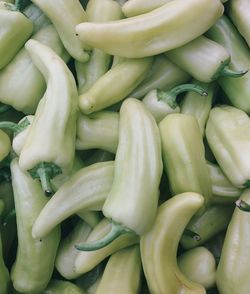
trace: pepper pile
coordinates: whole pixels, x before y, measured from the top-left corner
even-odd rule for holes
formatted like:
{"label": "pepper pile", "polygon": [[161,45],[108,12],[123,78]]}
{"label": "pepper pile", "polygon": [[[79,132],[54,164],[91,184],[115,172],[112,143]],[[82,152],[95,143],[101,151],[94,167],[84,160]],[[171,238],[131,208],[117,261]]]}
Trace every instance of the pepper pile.
{"label": "pepper pile", "polygon": [[87,293],[104,294],[176,294],[193,293],[250,294],[249,266],[250,262],[250,33],[250,0],[129,0],[125,1],[105,0],[17,0],[13,1],[0,1],[0,259],[0,294],[16,293],[39,294]]}

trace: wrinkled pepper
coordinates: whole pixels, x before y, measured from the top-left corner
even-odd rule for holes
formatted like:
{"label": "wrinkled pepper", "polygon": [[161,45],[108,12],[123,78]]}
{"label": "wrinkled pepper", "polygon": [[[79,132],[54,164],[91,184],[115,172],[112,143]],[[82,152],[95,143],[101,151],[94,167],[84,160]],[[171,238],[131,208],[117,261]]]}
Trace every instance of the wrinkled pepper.
{"label": "wrinkled pepper", "polygon": [[41,239],[33,239],[31,232],[32,226],[38,215],[46,203],[47,199],[42,190],[38,180],[33,180],[28,173],[22,171],[18,163],[18,159],[16,158],[11,161],[11,168],[12,182],[14,194],[15,206],[17,222],[18,244],[16,260],[11,270],[11,278],[14,287],[17,291],[27,293],[39,293],[45,289],[51,278],[53,271],[56,254],[60,239],[60,232],[59,228],[55,228],[49,235]]}
{"label": "wrinkled pepper", "polygon": [[31,21],[23,14],[16,9],[15,5],[2,1],[0,3],[0,29],[1,27],[0,36],[0,57],[1,55],[0,64],[0,69],[7,65],[16,54],[30,36],[33,30],[33,25]]}
{"label": "wrinkled pepper", "polygon": [[[147,13],[137,16],[121,20],[99,23],[82,23],[76,26],[75,30],[79,38],[83,43],[100,49],[112,55],[116,55],[131,58],[140,58],[159,54],[164,52],[181,46],[193,40],[208,30],[223,13],[224,8],[219,0],[187,0],[184,2],[181,0],[175,0],[167,3],[159,8]],[[192,20],[196,20],[195,24]]]}
{"label": "wrinkled pepper", "polygon": [[[70,170],[74,159],[75,151],[76,122],[77,108],[77,90],[74,78],[68,67],[64,62],[53,50],[46,46],[35,40],[29,40],[25,46],[30,55],[32,60],[42,73],[46,80],[47,88],[42,99],[40,101],[37,108],[34,119],[32,123],[20,155],[19,162],[21,169],[30,172],[33,178],[40,178],[43,189],[48,194],[52,194],[52,189],[50,183],[50,179],[56,175]],[[57,106],[61,106],[59,110]]]}
{"label": "wrinkled pepper", "polygon": [[131,91],[135,89],[138,84],[143,80],[152,63],[153,59],[151,58],[144,58],[140,59],[126,59],[112,68],[97,80],[90,89],[86,92],[79,96],[79,107],[81,111],[85,114],[89,114],[96,111],[101,110],[118,102],[124,99]]}
{"label": "wrinkled pepper", "polygon": [[191,281],[181,273],[177,263],[177,250],[181,236],[186,226],[191,218],[204,204],[204,199],[200,194],[192,192],[179,194],[168,200],[159,206],[156,219],[153,226],[150,231],[145,234],[141,237],[140,246],[143,269],[149,289],[151,294],[171,294],[176,293],[180,294],[189,293],[206,293],[204,287]]}
{"label": "wrinkled pepper", "polygon": [[205,151],[201,132],[197,120],[191,115],[179,113],[169,114],[160,122],[159,127],[162,141],[163,159],[165,171],[168,176],[170,186],[173,194],[178,194],[184,192],[191,192],[189,191],[200,193],[205,199],[205,207],[210,204],[212,196],[212,185],[208,169],[205,158]]}
{"label": "wrinkled pepper", "polygon": [[111,255],[108,261],[101,279],[96,291],[96,294],[116,293],[125,294],[135,294],[139,293],[140,288],[142,279],[142,270],[140,254],[140,250],[138,245],[134,245],[120,250]]}
{"label": "wrinkled pepper", "polygon": [[111,220],[112,228],[108,234],[101,239],[89,244],[84,242],[75,247],[80,250],[95,250],[104,247],[120,235],[126,232],[133,232],[138,235],[142,235],[150,229],[154,221],[157,209],[159,194],[159,187],[162,171],[161,147],[159,130],[153,117],[140,100],[129,98],[123,102],[120,112],[118,148],[117,148],[114,166],[114,179],[110,191],[102,209],[104,216]]}
{"label": "wrinkled pepper", "polygon": [[201,246],[192,249],[185,252],[180,256],[178,258],[178,265],[182,273],[191,280],[199,284],[203,285],[204,288],[209,289],[215,286],[216,262],[215,258],[211,252],[206,248]]}
{"label": "wrinkled pepper", "polygon": [[235,107],[227,105],[222,105],[213,108],[210,112],[206,127],[206,137],[209,145],[221,169],[233,185],[239,188],[244,188],[250,186],[250,168],[249,164],[250,132],[249,130],[250,126],[250,119],[245,112]]}

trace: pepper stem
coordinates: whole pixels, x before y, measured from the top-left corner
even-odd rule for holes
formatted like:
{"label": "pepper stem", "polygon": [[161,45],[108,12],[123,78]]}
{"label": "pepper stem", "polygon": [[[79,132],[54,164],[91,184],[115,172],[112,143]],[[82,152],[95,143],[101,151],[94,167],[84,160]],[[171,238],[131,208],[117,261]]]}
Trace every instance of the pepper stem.
{"label": "pepper stem", "polygon": [[200,235],[199,234],[192,231],[193,230],[185,229],[184,231],[184,235],[188,236],[189,237],[190,237],[196,241],[200,241],[201,239]]}
{"label": "pepper stem", "polygon": [[196,84],[190,84],[192,83],[188,84],[185,84],[179,85],[173,88],[168,91],[162,91],[158,90],[157,93],[158,100],[162,100],[163,101],[167,104],[173,109],[175,109],[178,105],[176,101],[177,96],[182,93],[188,91],[192,91],[197,93],[201,95],[202,96],[207,96],[208,94],[203,87],[200,86]]}
{"label": "pepper stem", "polygon": [[239,199],[235,202],[235,203],[237,207],[241,210],[246,212],[250,212],[250,205],[243,200]]}
{"label": "pepper stem", "polygon": [[30,123],[28,119],[26,118],[19,124],[9,121],[1,121],[0,124],[0,129],[7,129],[13,132],[15,136],[19,133],[23,131]]}
{"label": "pepper stem", "polygon": [[235,71],[231,69],[227,66],[224,67],[220,70],[218,78],[220,75],[221,77],[224,76],[229,77],[236,78],[240,77],[244,75],[248,72],[248,68],[247,70]]}
{"label": "pepper stem", "polygon": [[30,174],[33,179],[40,179],[42,188],[46,196],[51,196],[54,192],[52,188],[50,180],[60,173],[62,173],[62,170],[58,166],[53,163],[50,163],[44,162],[39,164],[29,171]]}
{"label": "pepper stem", "polygon": [[122,234],[126,233],[127,232],[131,232],[130,230],[121,225],[120,225],[113,222],[111,224],[111,229],[108,233],[108,234],[103,237],[102,239],[92,242],[87,243],[83,243],[76,245],[75,246],[76,249],[82,251],[92,251],[100,249],[108,245],[118,237]]}

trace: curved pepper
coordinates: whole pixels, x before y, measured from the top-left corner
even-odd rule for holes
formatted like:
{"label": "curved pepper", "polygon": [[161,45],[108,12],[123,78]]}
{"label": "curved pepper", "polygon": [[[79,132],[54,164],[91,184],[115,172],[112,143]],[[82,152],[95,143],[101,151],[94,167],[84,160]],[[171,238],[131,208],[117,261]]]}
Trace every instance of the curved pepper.
{"label": "curved pepper", "polygon": [[144,58],[142,59],[126,59],[112,68],[97,80],[90,89],[86,92],[79,96],[79,108],[83,113],[88,114],[96,111],[101,110],[118,102],[124,99],[144,78],[152,63],[153,58]]}
{"label": "curved pepper", "polygon": [[163,54],[155,56],[151,68],[145,78],[129,95],[130,97],[137,98],[141,98],[153,89],[157,89],[165,91],[170,89],[180,84],[187,82],[191,78],[188,74],[178,67],[173,63]]}
{"label": "curved pepper", "polygon": [[250,22],[249,14],[250,8],[250,2],[247,0],[232,0],[229,2],[228,9],[228,13],[233,22],[237,28],[237,29],[241,34],[244,38],[248,44],[249,48],[250,46],[250,30],[249,32]]}
{"label": "curved pepper", "polygon": [[[135,234],[130,232],[126,232],[118,237],[106,246],[104,248],[98,249],[94,251],[78,251],[78,254],[75,260],[75,272],[79,275],[86,273],[91,270],[106,258],[117,251],[123,248],[139,243],[139,238]],[[86,243],[92,243],[100,239],[108,233],[111,228],[111,224],[105,217],[91,232],[86,241]]]}
{"label": "curved pepper", "polygon": [[183,98],[180,103],[180,112],[186,114],[193,115],[197,120],[202,134],[204,137],[206,122],[213,103],[214,97],[217,91],[217,87],[216,83],[213,83],[207,84],[194,80],[191,82],[204,88],[207,94],[206,96],[202,96],[197,93],[193,91],[188,92]]}
{"label": "curved pepper", "polygon": [[38,238],[45,236],[56,226],[65,219],[75,213],[83,209],[88,210],[101,210],[104,202],[110,190],[113,179],[114,161],[106,162],[97,163],[85,168],[83,168],[76,173],[67,181],[66,181],[52,197],[41,212],[34,224],[32,231],[33,237]]}
{"label": "curved pepper", "polygon": [[206,243],[207,239],[208,240],[225,229],[226,229],[231,218],[233,210],[233,207],[229,206],[219,205],[212,205],[201,215],[195,215],[187,225],[186,229],[196,234],[201,237],[198,239],[192,238],[192,236],[188,236],[187,234],[183,235],[181,241],[181,245],[186,249],[188,249],[199,246]]}
{"label": "curved pepper", "polygon": [[[234,211],[233,215],[228,227],[223,245],[221,257],[219,263],[217,270],[216,277],[216,283],[219,290],[221,294],[231,294],[233,293],[248,294],[250,289],[249,271],[250,255],[250,213],[242,211],[236,207]],[[240,200],[250,202],[250,190],[246,189],[241,195]]]}
{"label": "curved pepper", "polygon": [[[224,8],[219,0],[187,0],[184,2],[181,0],[175,0],[168,3],[159,8],[145,14],[121,20],[102,23],[82,23],[76,26],[76,32],[82,42],[94,47],[98,48],[112,55],[116,55],[131,58],[139,58],[159,54],[186,44],[199,36],[209,29],[223,13]],[[194,19],[196,20],[194,25]]]}
{"label": "curved pepper", "polygon": [[[38,104],[46,89],[46,85],[44,77],[32,61],[27,49],[22,48],[5,68],[0,71],[0,101],[11,106],[20,111],[31,114],[35,112]],[[68,56],[61,42],[58,34],[53,25],[48,25],[48,26],[39,30],[36,34],[32,36],[32,39],[36,40],[49,47],[66,61],[68,60]]]}
{"label": "curved pepper", "polygon": [[84,294],[86,293],[82,288],[81,290],[78,286],[71,282],[62,280],[58,280],[52,279],[49,284],[47,288],[41,293],[44,294]]}
{"label": "curved pepper", "polygon": [[9,137],[4,131],[0,130],[0,161],[2,161],[9,153],[11,149],[11,142]]}
{"label": "curved pepper", "polygon": [[80,250],[95,250],[104,247],[117,237],[125,232],[134,232],[139,235],[141,235],[148,231],[153,224],[157,209],[159,193],[159,186],[162,173],[161,145],[159,131],[156,123],[152,115],[146,108],[141,101],[133,98],[129,98],[124,101],[120,110],[119,134],[118,147],[116,152],[114,178],[111,189],[102,209],[104,216],[112,221],[112,230],[101,240],[99,240],[92,244],[80,244],[75,247]]}
{"label": "curved pepper", "polygon": [[85,241],[89,235],[91,231],[91,227],[83,221],[79,220],[74,228],[60,243],[57,254],[55,262],[55,266],[58,272],[65,278],[70,280],[75,278],[79,275],[77,274],[76,274],[74,270],[74,266],[75,260],[79,252],[74,246],[77,243]]}
{"label": "curved pepper", "polygon": [[229,65],[231,69],[235,71],[239,71],[243,70],[248,71],[245,75],[236,79],[228,77],[221,77],[218,81],[219,84],[232,104],[232,105],[245,111],[250,113],[250,58],[249,47],[247,46],[237,30],[227,17],[224,14],[208,31],[206,34],[209,38],[222,45],[227,50],[231,57]]}
{"label": "curved pepper", "polygon": [[73,58],[79,61],[84,62],[88,60],[89,56],[84,50],[84,47],[75,35],[75,26],[80,23],[85,22],[87,19],[86,13],[78,0],[52,0],[54,1],[46,0],[32,0],[32,2],[38,6],[51,21],[54,25],[66,49]]}
{"label": "curved pepper", "polygon": [[212,190],[213,196],[212,201],[215,203],[231,204],[235,202],[239,197],[242,192],[242,190],[232,185],[232,184],[225,175],[222,171],[220,167],[218,165],[207,161],[207,165],[209,170],[210,177],[212,182]]}
{"label": "curved pepper", "polygon": [[32,60],[42,73],[46,80],[47,84],[47,89],[37,108],[34,119],[32,123],[20,155],[19,162],[21,168],[31,173],[34,178],[40,177],[43,188],[48,194],[52,194],[52,189],[50,185],[49,179],[54,177],[57,174],[71,169],[74,157],[75,151],[76,119],[77,111],[77,90],[74,78],[67,66],[64,62],[53,50],[46,46],[35,40],[29,40],[25,46],[30,55]]}
{"label": "curved pepper", "polygon": [[30,36],[33,30],[33,26],[32,22],[24,15],[20,12],[16,11],[15,5],[1,1],[0,6],[0,57],[1,55],[0,62],[0,69],[7,65],[16,54]]}
{"label": "curved pepper", "polygon": [[182,273],[191,280],[199,284],[203,285],[204,288],[209,289],[215,286],[216,263],[215,258],[211,252],[207,248],[203,247],[196,247],[196,248],[186,251],[182,255],[178,257],[178,265]]}
{"label": "curved pepper", "polygon": [[125,2],[126,3],[122,6],[122,10],[125,16],[127,17],[131,17],[146,13],[151,11],[162,6],[167,3],[173,0],[153,0],[155,1],[149,0],[129,0]]}
{"label": "curved pepper", "polygon": [[198,193],[187,192],[185,193],[179,194],[168,200],[159,206],[157,216],[153,226],[150,231],[141,237],[140,245],[142,262],[144,272],[150,292],[153,294],[171,294],[176,293],[180,294],[189,293],[206,293],[205,289],[202,286],[190,281],[181,273],[177,263],[177,249],[183,231],[193,215],[201,208],[204,203],[204,198]]}
{"label": "curved pepper", "polygon": [[99,111],[101,112],[94,113],[88,116],[79,114],[77,122],[77,128],[76,135],[77,133],[76,144],[76,149],[79,150],[92,149],[96,148],[105,150],[110,152],[115,153],[117,148],[118,142],[119,113],[108,111]]}
{"label": "curved pepper", "polygon": [[202,82],[207,83],[217,79],[222,76],[233,77],[239,77],[243,75],[247,72],[246,70],[234,71],[229,68],[228,65],[230,61],[230,55],[224,47],[217,43],[203,36],[201,36],[185,45],[169,51],[165,53],[168,58],[178,66],[188,73],[194,78]]}
{"label": "curved pepper", "polygon": [[[79,94],[82,94],[88,90],[104,73],[108,71],[111,59],[111,56],[96,48],[93,48],[89,59],[87,63],[83,63],[76,61],[75,64],[76,71],[78,83],[78,88]],[[89,22],[100,22],[120,19],[123,17],[120,5],[116,2],[112,0],[92,0],[87,3],[86,11],[87,17]]]}
{"label": "curved pepper", "polygon": [[127,294],[135,294],[139,293],[140,288],[141,284],[142,266],[141,267],[140,249],[138,245],[134,245],[120,250],[111,255],[106,266],[100,282],[95,293],[98,294],[112,293]]}
{"label": "curved pepper", "polygon": [[38,180],[33,180],[28,173],[22,171],[18,163],[18,159],[16,157],[11,163],[11,168],[12,182],[14,193],[15,207],[17,220],[18,246],[16,259],[11,271],[11,278],[15,289],[20,292],[29,293],[39,293],[45,289],[51,278],[53,272],[56,253],[59,244],[60,236],[59,228],[57,228],[43,239],[33,239],[31,232],[31,229],[33,224],[41,210],[47,202],[47,198],[45,197]]}
{"label": "curved pepper", "polygon": [[192,115],[175,113],[167,115],[160,123],[159,126],[162,142],[163,156],[163,160],[166,173],[167,173],[171,189],[174,194],[191,191],[199,193],[203,195],[205,199],[205,206],[208,206],[212,198],[212,185],[208,169],[205,158],[205,151],[201,132],[197,121]]}
{"label": "curved pepper", "polygon": [[250,119],[245,112],[235,107],[227,105],[221,105],[223,106],[214,107],[210,112],[206,127],[206,137],[209,145],[220,167],[232,184],[237,187],[240,188],[248,187],[250,182],[250,167],[248,163],[249,161],[250,135]]}

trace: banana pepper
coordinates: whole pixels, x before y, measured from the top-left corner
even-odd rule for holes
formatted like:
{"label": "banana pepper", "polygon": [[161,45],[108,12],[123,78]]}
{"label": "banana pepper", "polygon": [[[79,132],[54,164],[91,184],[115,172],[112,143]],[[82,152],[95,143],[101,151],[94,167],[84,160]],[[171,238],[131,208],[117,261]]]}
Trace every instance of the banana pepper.
{"label": "banana pepper", "polygon": [[52,279],[49,284],[47,288],[41,293],[44,294],[69,294],[67,293],[74,294],[86,294],[86,292],[73,283],[68,281]]}
{"label": "banana pepper", "polygon": [[9,137],[4,131],[0,130],[0,161],[2,161],[9,153],[11,149],[11,142]]}
{"label": "banana pepper", "polygon": [[223,13],[224,8],[219,0],[187,0],[184,2],[181,0],[175,0],[167,3],[161,7],[150,12],[137,16],[120,20],[101,23],[82,23],[76,26],[76,32],[80,40],[84,43],[102,50],[112,55],[116,55],[131,58],[138,58],[160,54],[164,52],[181,46],[193,40],[208,30]]}
{"label": "banana pepper", "polygon": [[[22,170],[29,171],[34,178],[40,177],[43,188],[46,193],[51,194],[52,190],[49,180],[59,173],[66,173],[71,169],[74,158],[75,152],[76,120],[77,110],[77,90],[74,78],[67,66],[64,62],[53,50],[46,46],[35,40],[29,40],[25,46],[30,55],[32,60],[42,73],[47,82],[47,88],[43,97],[40,101],[37,108],[34,119],[32,123],[20,155],[19,163]],[[57,106],[61,106],[59,110]]]}
{"label": "banana pepper", "polygon": [[150,231],[145,234],[141,237],[140,245],[142,262],[144,272],[150,292],[152,294],[171,294],[176,293],[180,294],[189,293],[206,293],[204,287],[191,281],[181,273],[177,263],[177,250],[181,236],[186,226],[193,215],[201,208],[204,203],[204,199],[200,194],[192,192],[188,192],[179,194],[168,200],[159,206],[156,219],[153,226]]}

